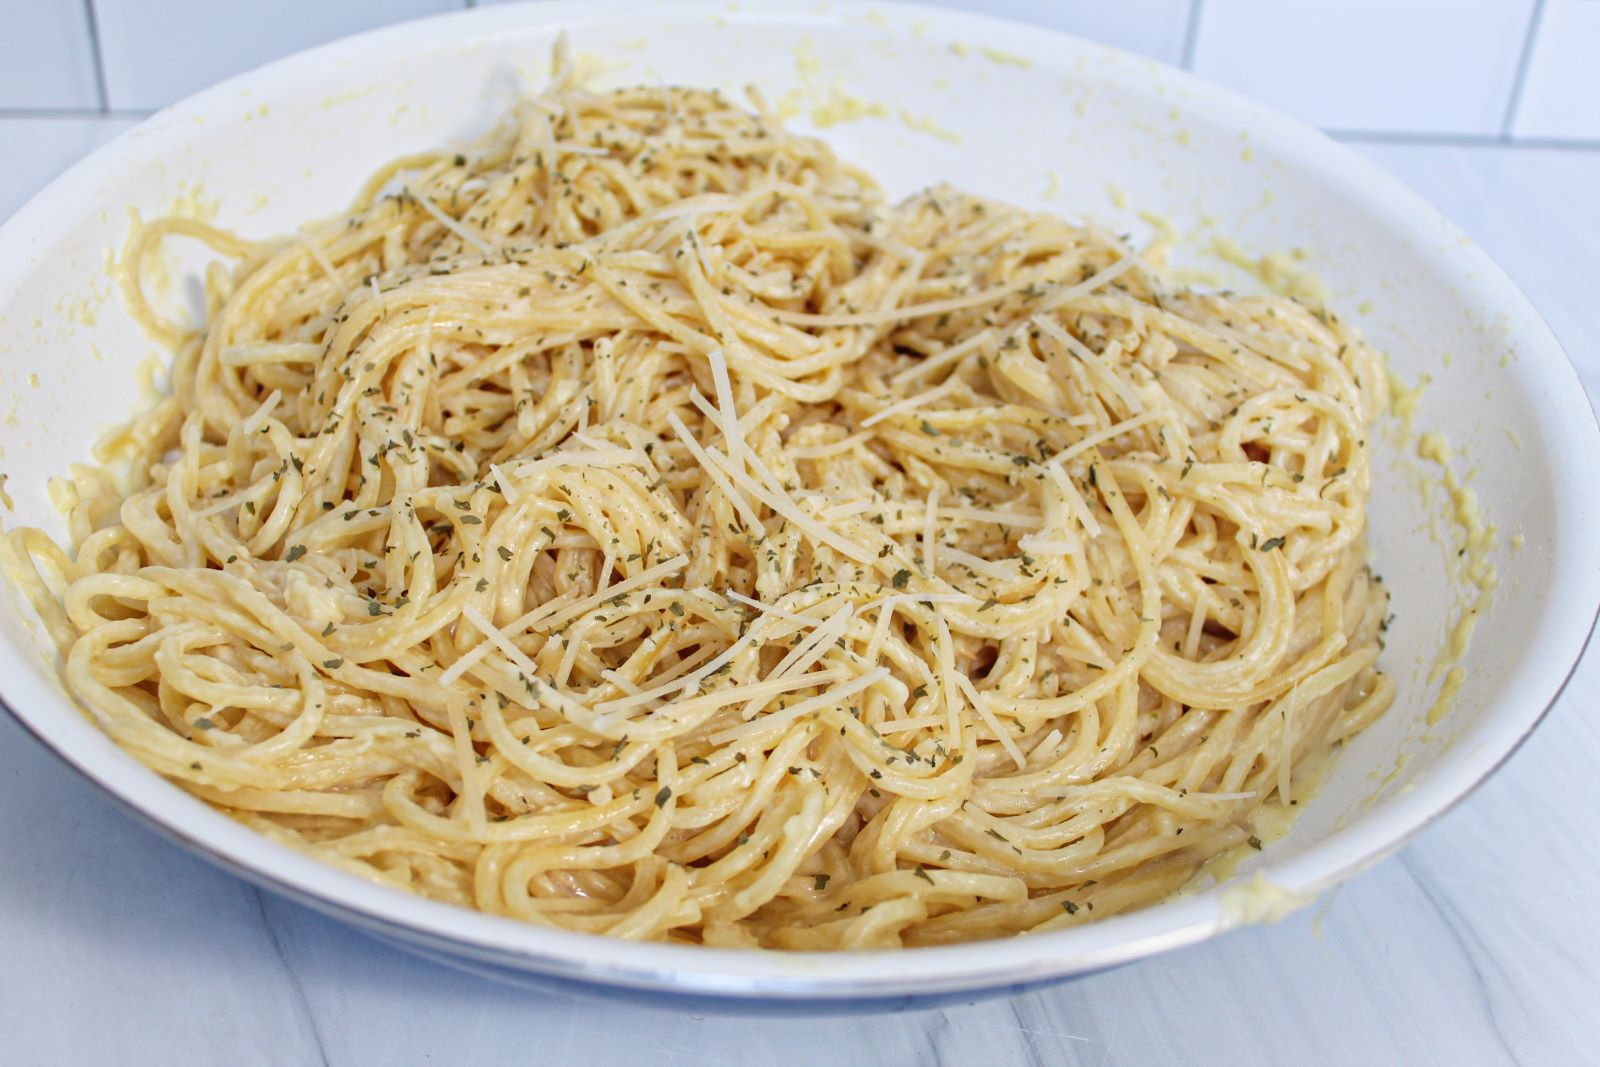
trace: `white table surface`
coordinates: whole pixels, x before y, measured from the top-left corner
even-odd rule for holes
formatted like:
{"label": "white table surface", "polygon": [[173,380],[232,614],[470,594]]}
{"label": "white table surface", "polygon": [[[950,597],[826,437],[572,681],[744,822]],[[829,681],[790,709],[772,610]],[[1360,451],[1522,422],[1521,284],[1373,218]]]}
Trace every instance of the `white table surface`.
{"label": "white table surface", "polygon": [[[911,1014],[839,1019],[705,1018],[517,990],[415,958],[220,872],[139,826],[0,714],[0,1064],[514,1064],[651,1065],[874,1064],[1572,1064],[1600,1062],[1600,716],[1600,657],[1590,656],[1544,724],[1496,777],[1407,848],[1306,913],[1042,992]],[[1426,195],[1482,243],[1535,299],[1583,372],[1592,396],[1600,383],[1600,152],[1441,144],[1366,143],[1355,146]],[[129,122],[102,118],[0,119],[0,219],[12,213],[39,185]]]}

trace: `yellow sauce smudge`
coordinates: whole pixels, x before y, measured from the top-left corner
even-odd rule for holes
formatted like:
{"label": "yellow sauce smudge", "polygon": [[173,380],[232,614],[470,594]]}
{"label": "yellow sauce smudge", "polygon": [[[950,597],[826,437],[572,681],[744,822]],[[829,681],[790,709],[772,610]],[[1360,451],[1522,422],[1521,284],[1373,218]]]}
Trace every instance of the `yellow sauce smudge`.
{"label": "yellow sauce smudge", "polygon": [[1329,288],[1319,277],[1302,265],[1309,255],[1302,249],[1272,252],[1260,257],[1252,257],[1231,239],[1218,236],[1212,241],[1212,252],[1219,258],[1252,274],[1270,291],[1312,305],[1325,305],[1329,299]]}
{"label": "yellow sauce smudge", "polygon": [[889,108],[881,102],[870,101],[845,91],[837,81],[830,86],[826,97],[812,106],[810,117],[812,124],[819,128],[825,128],[844,122],[856,121],[865,118],[878,118],[889,117]]}
{"label": "yellow sauce smudge", "polygon": [[[825,86],[822,81],[823,65],[811,38],[806,37],[793,47],[792,53],[800,86],[786,92],[779,99],[773,111],[781,121],[808,114],[811,123],[819,129],[866,118],[887,118],[892,114],[887,105],[848,92],[837,78]],[[956,136],[949,131],[939,130],[931,118],[917,120],[907,112],[901,116],[911,128],[952,138]]]}
{"label": "yellow sauce smudge", "polygon": [[203,185],[199,182],[179,184],[177,194],[171,202],[167,214],[191,218],[203,221],[211,221],[216,217],[219,205],[217,199],[206,195]]}
{"label": "yellow sauce smudge", "polygon": [[915,131],[925,133],[953,144],[961,144],[961,138],[957,133],[942,126],[930,115],[918,116],[903,107],[900,112],[900,117],[903,124]]}
{"label": "yellow sauce smudge", "polygon": [[1421,458],[1443,465],[1449,464],[1454,459],[1454,451],[1446,438],[1441,433],[1429,431],[1422,434],[1418,441],[1417,452]]}
{"label": "yellow sauce smudge", "polygon": [[1231,928],[1248,924],[1278,922],[1297,911],[1314,903],[1318,895],[1294,891],[1267,881],[1263,872],[1257,871],[1249,881],[1224,888],[1220,895],[1223,928]]}
{"label": "yellow sauce smudge", "polygon": [[55,310],[62,319],[87,327],[93,327],[97,321],[99,308],[110,295],[108,289],[91,285],[89,291],[73,299],[63,295],[57,302]]}
{"label": "yellow sauce smudge", "polygon": [[373,86],[362,87],[328,95],[322,98],[318,105],[320,109],[328,110],[370,94],[375,91]]}
{"label": "yellow sauce smudge", "polygon": [[1432,382],[1431,376],[1425,373],[1421,374],[1415,386],[1408,387],[1391,369],[1388,374],[1390,409],[1397,421],[1397,444],[1402,446],[1412,438],[1414,431],[1414,421],[1423,390]]}
{"label": "yellow sauce smudge", "polygon": [[981,46],[977,50],[983,57],[998,65],[1011,66],[1025,69],[1032,66],[1032,61],[1022,56],[991,47]]}
{"label": "yellow sauce smudge", "polygon": [[814,43],[810,37],[804,37],[792,50],[797,73],[803,81],[814,78],[821,73],[821,61],[814,49]]}
{"label": "yellow sauce smudge", "polygon": [[1449,668],[1445,676],[1444,682],[1434,702],[1430,707],[1427,714],[1427,722],[1431,726],[1440,721],[1449,711],[1458,695],[1464,681],[1464,671],[1460,666]]}
{"label": "yellow sauce smudge", "polygon": [[1429,685],[1443,677],[1443,683],[1426,716],[1430,727],[1446,716],[1465,682],[1465,672],[1459,665],[1468,648],[1475,623],[1489,608],[1499,575],[1488,557],[1495,543],[1496,528],[1486,523],[1476,493],[1452,466],[1457,454],[1443,434],[1427,431],[1418,439],[1417,456],[1440,467],[1439,482],[1445,492],[1450,507],[1446,514],[1461,534],[1446,559],[1456,571],[1455,578],[1465,597],[1457,604],[1447,640],[1435,658],[1428,677]]}
{"label": "yellow sauce smudge", "polygon": [[1368,781],[1377,782],[1375,793],[1380,793],[1397,779],[1410,761],[1411,755],[1403,751],[1396,754],[1394,763],[1390,771],[1380,777],[1378,769],[1374,768],[1368,775]]}

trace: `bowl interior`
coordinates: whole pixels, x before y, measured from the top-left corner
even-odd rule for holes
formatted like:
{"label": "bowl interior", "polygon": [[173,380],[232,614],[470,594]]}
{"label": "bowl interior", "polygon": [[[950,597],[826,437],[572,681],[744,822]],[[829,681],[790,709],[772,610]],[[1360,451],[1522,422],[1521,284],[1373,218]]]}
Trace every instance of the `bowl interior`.
{"label": "bowl interior", "polygon": [[[942,11],[893,5],[759,7],[553,4],[476,11],[372,33],[292,58],[201,94],[133,130],[43,193],[0,233],[0,467],[11,502],[3,521],[62,530],[45,481],[86,460],[98,435],[147,403],[162,354],[125,315],[107,269],[120,251],[130,213],[192,212],[254,237],[278,234],[343,208],[366,175],[387,159],[424,147],[467,143],[497,125],[518,95],[543,83],[558,26],[566,30],[590,82],[710,84],[736,94],[752,83],[799,128],[814,130],[898,197],[937,180],[1048,211],[1099,219],[1140,238],[1176,233],[1175,262],[1208,282],[1245,290],[1262,284],[1218,251],[1291,252],[1326,285],[1330,302],[1386,352],[1400,381],[1432,380],[1421,392],[1416,427],[1443,433],[1456,450],[1452,468],[1497,530],[1489,556],[1500,582],[1476,626],[1459,695],[1435,724],[1427,717],[1440,681],[1430,669],[1472,594],[1455,559],[1463,505],[1395,427],[1380,435],[1371,525],[1374,566],[1391,583],[1395,615],[1384,662],[1400,683],[1393,711],[1351,743],[1285,838],[1246,864],[1296,894],[1319,889],[1381,855],[1463,793],[1513,748],[1557,691],[1586,638],[1600,586],[1581,546],[1594,538],[1595,427],[1576,377],[1537,315],[1486,257],[1409,193],[1322,136],[1156,63],[1050,33]],[[876,976],[882,993],[976,984],[1003,959],[1031,974],[1070,973],[1248,916],[1215,891],[1029,944],[949,950],[950,965],[837,959],[796,965],[669,950],[568,940],[375,890],[256,840],[131,762],[84,723],[63,694],[41,628],[6,582],[0,679],[7,705],[70,760],[147,812],[251,870],[271,869],[299,889],[454,940],[497,944],[528,964],[554,969],[653,960],[654,974],[767,975],[778,995]],[[191,307],[202,254],[175,247],[163,301]]]}

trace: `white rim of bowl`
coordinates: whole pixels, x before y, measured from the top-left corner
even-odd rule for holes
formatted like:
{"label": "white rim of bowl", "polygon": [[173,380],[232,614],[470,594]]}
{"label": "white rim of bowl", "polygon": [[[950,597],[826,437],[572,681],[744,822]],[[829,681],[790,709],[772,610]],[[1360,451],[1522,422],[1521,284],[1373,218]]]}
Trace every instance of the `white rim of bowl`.
{"label": "white rim of bowl", "polygon": [[[237,102],[240,92],[357,66],[353,57],[514,32],[545,33],[645,19],[787,22],[810,30],[875,17],[922,22],[930,32],[1049,64],[1067,50],[1105,58],[1103,74],[1145,82],[1152,71],[1185,93],[1197,116],[1249,129],[1257,144],[1271,143],[1372,212],[1383,225],[1456,249],[1441,265],[1467,299],[1506,312],[1524,360],[1540,368],[1549,434],[1572,458],[1561,466],[1556,563],[1572,576],[1551,589],[1532,648],[1505,685],[1519,703],[1483,718],[1462,758],[1423,776],[1410,791],[1377,801],[1358,821],[1286,860],[1263,856],[1262,876],[1293,895],[1321,893],[1384,858],[1467,795],[1509,758],[1559,696],[1589,639],[1600,598],[1600,570],[1583,558],[1583,547],[1600,541],[1600,513],[1587,503],[1600,498],[1600,434],[1581,382],[1556,339],[1526,297],[1477,246],[1396,178],[1310,127],[1175,68],[1041,27],[909,3],[856,2],[844,12],[793,2],[755,3],[731,12],[726,4],[694,0],[666,8],[637,0],[544,0],[538,3],[464,10],[353,35],[264,65],[186,98],[92,153],[32,199],[0,229],[0,248],[14,252],[0,267],[0,293],[10,292],[27,269],[25,250],[51,246],[100,182],[102,167],[131,150],[147,156],[182,138],[192,119]],[[24,728],[90,781],[186,847],[248,879],[386,936],[499,966],[601,985],[688,995],[790,1001],[927,996],[1008,987],[1095,971],[1203,940],[1230,927],[1219,886],[1064,931],[914,950],[814,953],[722,949],[635,942],[541,927],[438,902],[361,879],[259,835],[179,789],[120,750],[57,691],[37,678],[18,648],[0,644],[0,702]]]}

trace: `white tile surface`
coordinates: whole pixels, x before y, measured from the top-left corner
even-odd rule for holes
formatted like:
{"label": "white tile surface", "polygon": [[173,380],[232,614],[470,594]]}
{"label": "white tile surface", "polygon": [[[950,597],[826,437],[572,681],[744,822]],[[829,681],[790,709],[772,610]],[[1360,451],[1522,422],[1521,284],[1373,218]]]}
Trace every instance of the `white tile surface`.
{"label": "white tile surface", "polygon": [[20,118],[0,116],[0,223],[5,220],[54,177],[93,149],[132,125],[135,120],[126,119],[64,117],[36,117]]}
{"label": "white tile surface", "polygon": [[[1600,812],[1592,771],[1600,762],[1600,651],[1588,658],[1543,726],[1494,779],[1405,850],[1335,894],[1324,910],[1022,997],[908,1015],[818,1020],[701,1018],[511,989],[413,958],[221,874],[135,823],[0,715],[0,1063],[159,1065],[297,1065],[581,1063],[595,1067],[763,1067],[768,1064],[1132,1065],[1580,1064],[1600,1062],[1600,922],[1600,856],[1591,845]],[[1593,315],[1592,279],[1600,274],[1600,152],[1371,145],[1358,148],[1442,206],[1520,281],[1575,356],[1591,392],[1600,388],[1600,323]],[[114,125],[18,119],[0,124],[0,159],[36,158],[29,174],[0,166],[0,205],[10,205]]]}
{"label": "white tile surface", "polygon": [[97,108],[99,104],[85,0],[3,0],[0,4],[0,108]]}
{"label": "white tile surface", "polygon": [[969,0],[925,0],[936,6],[970,10],[1053,28],[1106,44],[1143,54],[1173,64],[1180,64],[1191,5],[1190,0],[1122,0],[1113,4],[1100,0],[990,0],[986,3]]}
{"label": "white tile surface", "polygon": [[1513,128],[1516,136],[1533,137],[1600,139],[1600,4],[1592,0],[1549,0],[1542,13],[1539,30],[1530,57],[1529,67]]}
{"label": "white tile surface", "polygon": [[109,101],[113,108],[147,109],[161,107],[208,85],[281,56],[343,36],[395,22],[461,8],[462,0],[385,0],[381,4],[349,0],[96,0]]}
{"label": "white tile surface", "polygon": [[1295,0],[1204,0],[1196,41],[1194,71],[1315,124],[1335,129],[1490,134],[1500,132],[1531,15],[1534,0]]}

